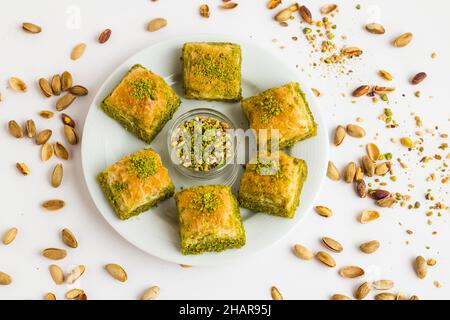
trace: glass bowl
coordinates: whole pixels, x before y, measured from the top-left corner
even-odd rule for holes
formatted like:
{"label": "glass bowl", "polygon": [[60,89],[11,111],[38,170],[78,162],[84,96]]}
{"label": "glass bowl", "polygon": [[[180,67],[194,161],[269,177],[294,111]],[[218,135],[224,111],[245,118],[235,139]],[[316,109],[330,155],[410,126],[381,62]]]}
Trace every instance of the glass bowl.
{"label": "glass bowl", "polygon": [[235,130],[236,128],[235,123],[222,113],[210,108],[195,108],[181,115],[176,119],[174,121],[168,133],[167,142],[168,153],[173,164],[182,175],[191,179],[205,180],[205,182],[208,180],[214,181],[214,183],[220,182],[222,184],[233,185],[237,177],[239,169],[236,163],[236,147],[233,139],[231,139],[231,151],[230,158],[224,164],[207,171],[196,171],[192,168],[186,167],[179,163],[179,160],[175,153],[175,149],[172,145],[172,138],[175,133],[177,128],[184,123],[189,120],[196,117],[209,117],[227,123],[229,129]]}

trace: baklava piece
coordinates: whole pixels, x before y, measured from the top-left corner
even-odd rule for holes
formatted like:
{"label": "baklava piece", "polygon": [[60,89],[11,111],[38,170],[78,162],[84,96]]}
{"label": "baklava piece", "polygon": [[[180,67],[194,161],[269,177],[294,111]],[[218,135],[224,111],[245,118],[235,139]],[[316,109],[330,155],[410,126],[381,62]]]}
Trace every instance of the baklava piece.
{"label": "baklava piece", "polygon": [[242,108],[249,121],[250,128],[254,129],[256,134],[259,135],[259,130],[263,129],[267,129],[267,138],[270,139],[272,129],[277,129],[279,134],[279,148],[291,147],[297,142],[312,136],[316,135],[317,127],[304,95],[298,83],[292,82],[282,86],[269,89],[257,95],[247,98],[242,101]]}
{"label": "baklava piece", "polygon": [[240,206],[251,210],[255,212],[262,212],[283,217],[293,218],[297,207],[299,205],[301,192],[302,188],[307,176],[307,166],[304,160],[298,159],[281,152],[277,152],[265,157],[259,157],[255,164],[247,164],[240,183],[239,198]]}
{"label": "baklava piece", "polygon": [[181,244],[181,252],[186,255],[189,254],[197,254],[205,252],[218,252],[232,248],[240,248],[245,244],[246,238],[238,204],[236,199],[229,186],[219,185],[207,185],[192,187],[178,192],[175,196],[179,220]]}
{"label": "baklava piece", "polygon": [[184,43],[182,52],[184,87],[186,97],[192,99],[217,100],[226,101],[241,101],[241,49],[239,45],[230,43],[212,42],[203,43],[201,42]]}
{"label": "baklava piece", "polygon": [[169,176],[168,171],[163,165],[160,157],[157,152],[151,149],[144,149],[125,157],[109,167],[98,175],[97,179],[105,195],[116,213],[121,220],[125,220],[144,212],[166,199],[174,195],[174,186]]}
{"label": "baklava piece", "polygon": [[103,100],[101,107],[108,115],[117,121],[127,130],[145,142],[150,143],[176,111],[180,104],[180,99],[169,85],[165,82],[163,78],[140,65],[134,65],[128,72],[108,97]]}

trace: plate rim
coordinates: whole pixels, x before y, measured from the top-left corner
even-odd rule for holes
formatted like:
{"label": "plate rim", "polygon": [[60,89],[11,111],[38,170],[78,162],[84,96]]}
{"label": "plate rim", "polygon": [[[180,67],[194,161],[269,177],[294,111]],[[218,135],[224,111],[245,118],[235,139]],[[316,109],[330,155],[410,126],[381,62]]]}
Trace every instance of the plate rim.
{"label": "plate rim", "polygon": [[[272,56],[280,58],[270,46],[264,46],[252,39],[241,36],[222,34],[196,33],[187,33],[169,37],[159,41],[154,42],[140,49],[127,57],[112,70],[99,87],[90,105],[83,124],[83,130],[81,142],[81,154],[80,161],[83,174],[83,181],[96,210],[113,230],[134,247],[152,256],[161,260],[177,264],[185,262],[150,252],[139,244],[134,242],[126,236],[108,220],[104,213],[100,209],[95,199],[87,176],[85,143],[86,133],[85,127],[96,103],[100,95],[118,72],[126,63],[150,48],[172,42],[181,41],[189,37],[197,39],[204,37],[209,39],[203,41],[213,41],[209,38],[215,37],[220,41],[225,41],[250,44],[252,46],[267,51]],[[244,256],[240,255],[223,257],[220,259],[208,259],[210,260],[191,264],[197,266],[211,266],[243,260],[269,249],[287,237],[300,223],[309,214],[321,191],[326,175],[326,165],[322,165],[320,177],[318,177],[317,189],[314,193],[310,203],[303,210],[302,216],[297,220],[292,220],[292,224],[285,233],[275,240],[265,246],[248,253]],[[323,137],[327,146],[324,150],[325,164],[329,161],[329,136],[327,130],[326,122],[322,112],[318,106],[317,100],[311,92],[311,88],[304,79],[304,76],[298,73],[296,77],[307,97],[309,105],[314,105],[314,111],[315,121],[318,125],[318,130],[325,130]],[[292,68],[287,62],[282,59],[277,59],[291,70]],[[189,260],[188,258],[182,260]]]}

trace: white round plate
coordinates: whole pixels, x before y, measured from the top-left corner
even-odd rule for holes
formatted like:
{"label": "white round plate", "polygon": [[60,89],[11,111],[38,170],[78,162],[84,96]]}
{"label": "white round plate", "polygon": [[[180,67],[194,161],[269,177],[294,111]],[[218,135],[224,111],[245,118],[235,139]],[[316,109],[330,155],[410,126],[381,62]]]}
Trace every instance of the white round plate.
{"label": "white round plate", "polygon": [[[82,165],[86,183],[92,198],[100,213],[120,235],[142,250],[162,259],[177,263],[192,265],[213,265],[247,257],[274,244],[283,237],[310,211],[325,175],[328,158],[328,138],[322,116],[310,89],[300,76],[297,70],[289,66],[280,58],[250,41],[222,35],[193,35],[174,38],[149,46],[128,59],[117,68],[101,87],[93,101],[85,123],[82,144]],[[305,94],[318,125],[317,136],[298,143],[288,152],[292,155],[305,160],[308,166],[308,176],[302,192],[300,203],[294,219],[281,218],[261,213],[256,214],[241,208],[247,240],[244,248],[228,250],[220,253],[207,253],[199,255],[181,255],[179,248],[178,222],[174,198],[166,200],[157,207],[126,221],[119,220],[104,196],[96,180],[96,175],[107,167],[126,155],[148,146],[122,128],[117,122],[106,115],[99,107],[100,103],[113,89],[133,64],[141,64],[166,79],[182,98],[182,104],[175,114],[174,119],[186,111],[200,107],[212,107],[228,116],[236,125],[247,129],[248,125],[239,103],[228,103],[188,100],[183,98],[181,79],[182,68],[180,59],[182,44],[193,41],[222,42],[232,42],[240,44],[242,51],[242,78],[243,96],[248,97],[269,88],[293,81],[299,82]],[[150,146],[159,152],[169,172],[177,191],[182,187],[203,183],[202,181],[190,181],[179,174],[170,161],[166,145],[168,129],[173,121],[169,121]],[[239,178],[234,187],[234,191],[238,189]]]}

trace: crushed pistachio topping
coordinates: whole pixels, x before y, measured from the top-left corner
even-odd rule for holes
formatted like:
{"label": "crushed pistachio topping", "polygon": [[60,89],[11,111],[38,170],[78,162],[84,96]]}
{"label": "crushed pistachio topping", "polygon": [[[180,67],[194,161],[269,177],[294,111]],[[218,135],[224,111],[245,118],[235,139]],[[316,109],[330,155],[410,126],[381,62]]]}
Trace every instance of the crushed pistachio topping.
{"label": "crushed pistachio topping", "polygon": [[129,85],[131,86],[131,95],[137,99],[139,100],[143,100],[149,98],[152,100],[156,100],[156,94],[154,86],[151,80],[147,79],[137,79],[129,81]]}
{"label": "crushed pistachio topping", "polygon": [[255,104],[262,112],[261,121],[266,124],[271,117],[280,115],[282,111],[281,107],[278,101],[277,101],[274,93],[267,93],[258,99]]}
{"label": "crushed pistachio topping", "polygon": [[224,81],[228,80],[232,80],[236,78],[236,70],[228,67],[233,64],[232,57],[227,55],[221,54],[217,57],[197,51],[196,53],[197,57],[193,59],[193,64],[195,65],[194,74],[206,77],[205,78],[205,81],[209,81],[210,78],[217,78]]}
{"label": "crushed pistachio topping", "polygon": [[136,173],[139,177],[139,178],[144,179],[154,175],[156,173],[157,169],[157,164],[154,158],[153,157],[137,156],[133,156],[130,160],[129,165],[128,167],[129,171]]}
{"label": "crushed pistachio topping", "polygon": [[116,181],[112,184],[112,189],[116,192],[122,192],[128,189],[128,184],[124,182]]}
{"label": "crushed pistachio topping", "polygon": [[216,210],[221,204],[221,201],[214,192],[206,192],[200,194],[195,198],[191,204],[191,208],[198,210],[202,212],[212,212]]}

